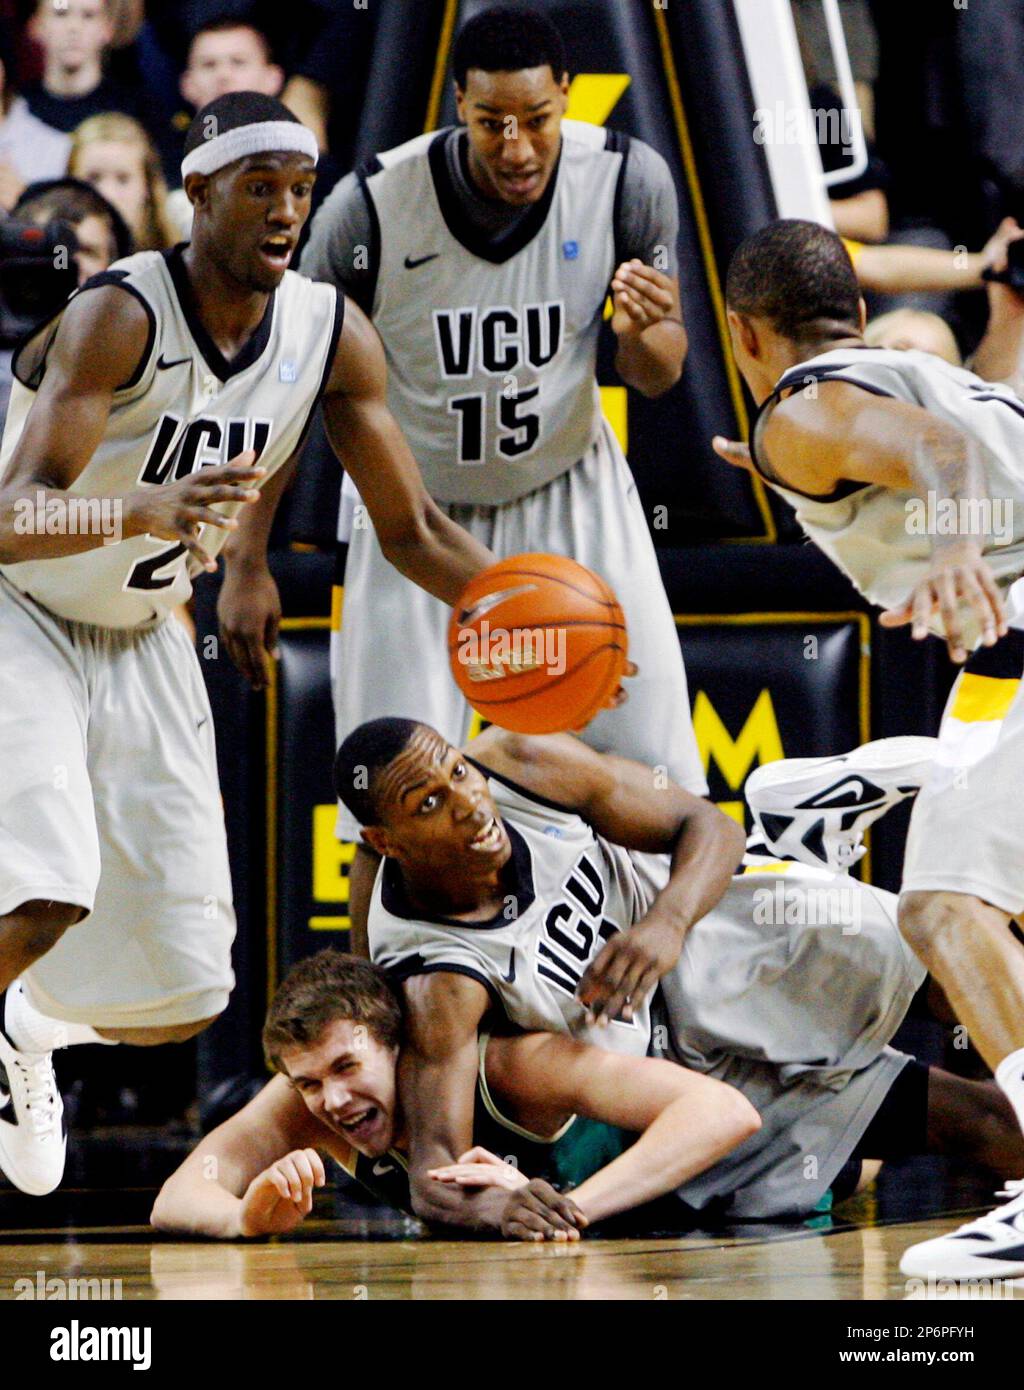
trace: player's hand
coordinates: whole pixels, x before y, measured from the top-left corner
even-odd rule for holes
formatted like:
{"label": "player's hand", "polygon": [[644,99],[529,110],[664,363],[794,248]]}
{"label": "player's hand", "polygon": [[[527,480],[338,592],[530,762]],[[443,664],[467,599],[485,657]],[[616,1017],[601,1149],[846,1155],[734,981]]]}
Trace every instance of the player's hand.
{"label": "player's hand", "polygon": [[213,509],[215,503],[252,503],[258,501],[259,493],[254,485],[263,477],[265,470],[255,464],[255,452],[248,450],[238,455],[227,464],[202,468],[177,482],[134,492],[126,500],[125,536],[148,534],[159,538],[178,541],[208,571],[216,570],[216,562],[201,546],[198,539],[201,527],[206,524],[229,531],[237,528],[237,521]]}
{"label": "player's hand", "polygon": [[1008,268],[1008,248],[1014,242],[1024,238],[1024,232],[1013,217],[1005,217],[980,253],[983,269],[1004,274]]}
{"label": "player's hand", "polygon": [[754,472],[750,451],[748,444],[738,441],[731,441],[722,436],[714,436],[711,442],[714,452],[725,461],[731,465],[749,472]]}
{"label": "player's hand", "polygon": [[587,1008],[593,1021],[603,1025],[620,1016],[629,1022],[662,977],[675,966],[682,948],[683,938],[677,925],[658,918],[653,909],[645,918],[626,931],[616,933],[607,943],[585,972],[577,988],[577,997]]}
{"label": "player's hand", "polygon": [[516,1189],[510,1196],[501,1218],[500,1229],[504,1238],[535,1242],[547,1240],[558,1241],[576,1241],[588,1223],[585,1216],[570,1198],[559,1193],[543,1179],[533,1179]]}
{"label": "player's hand", "polygon": [[279,656],[277,644],[282,611],[278,588],[266,564],[256,567],[243,566],[232,560],[226,564],[224,579],[217,605],[220,636],[232,661],[255,690],[265,689],[269,682],[271,662]]}
{"label": "player's hand", "polygon": [[648,328],[674,314],[676,302],[673,279],[636,258],[621,263],[615,272],[611,284],[613,301],[612,330],[619,338],[638,336]]}
{"label": "player's hand", "polygon": [[992,573],[977,544],[972,541],[963,541],[935,549],[928,575],[920,581],[903,605],[884,611],[880,617],[881,626],[896,627],[912,624],[912,636],[916,641],[928,636],[930,621],[937,610],[940,615],[950,657],[957,665],[967,661],[968,651],[964,633],[964,617],[971,617],[978,626],[984,646],[991,646],[1008,631],[1005,607]]}
{"label": "player's hand", "polygon": [[465,1188],[501,1188],[511,1191],[528,1184],[529,1180],[520,1170],[481,1146],[475,1146],[459,1157],[455,1163],[429,1170],[429,1176],[438,1181]]}
{"label": "player's hand", "polygon": [[293,1151],[267,1168],[253,1179],[243,1196],[239,1223],[240,1235],[283,1234],[295,1229],[312,1210],[313,1188],[325,1186],[326,1176],[321,1158],[313,1148]]}

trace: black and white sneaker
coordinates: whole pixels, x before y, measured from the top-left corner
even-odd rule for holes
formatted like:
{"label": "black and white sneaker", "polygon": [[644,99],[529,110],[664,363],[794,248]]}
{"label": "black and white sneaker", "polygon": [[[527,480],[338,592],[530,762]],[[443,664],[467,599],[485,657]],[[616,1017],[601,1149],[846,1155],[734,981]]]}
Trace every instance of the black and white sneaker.
{"label": "black and white sneaker", "polygon": [[758,767],[747,779],[743,792],[768,851],[780,858],[788,858],[838,873],[847,872],[867,851],[862,839],[865,829],[899,802],[917,794],[934,760],[937,739],[910,736],[872,741],[842,756],[780,760]]}
{"label": "black and white sneaker", "polygon": [[996,1195],[1011,1198],[1007,1203],[945,1235],[916,1244],[905,1252],[900,1262],[900,1269],[903,1275],[945,1277],[958,1280],[970,1280],[986,1277],[1018,1278],[1024,1276],[1024,1180],[1012,1180]]}
{"label": "black and white sneaker", "polygon": [[43,1196],[56,1189],[63,1175],[66,1152],[66,1137],[63,1124],[63,1102],[56,1082],[51,1053],[33,1053],[21,1051],[12,1042],[6,1031],[8,997],[21,986],[17,982],[0,996],[0,1168],[11,1182],[25,1194]]}

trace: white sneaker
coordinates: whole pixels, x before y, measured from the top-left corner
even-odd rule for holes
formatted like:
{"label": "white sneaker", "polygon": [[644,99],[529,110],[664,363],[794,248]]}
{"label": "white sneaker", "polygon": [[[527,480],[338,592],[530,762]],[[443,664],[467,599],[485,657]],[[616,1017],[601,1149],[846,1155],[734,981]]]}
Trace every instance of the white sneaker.
{"label": "white sneaker", "polygon": [[900,1262],[900,1270],[905,1275],[930,1276],[963,1279],[997,1276],[1016,1278],[1024,1276],[1024,1180],[1011,1180],[997,1195],[1012,1198],[1009,1202],[945,1235],[916,1244],[905,1252]]}
{"label": "white sneaker", "polygon": [[56,1189],[63,1175],[66,1152],[66,1139],[63,1123],[63,1104],[52,1065],[52,1054],[23,1052],[14,1046],[6,1032],[7,997],[21,986],[16,983],[0,996],[0,1167],[12,1183],[25,1194],[43,1196]]}
{"label": "white sneaker", "polygon": [[756,824],[771,854],[842,873],[848,871],[864,854],[863,830],[902,800],[917,794],[934,760],[937,739],[908,736],[870,742],[846,754],[833,757],[778,760],[759,767],[747,778],[744,794]]}

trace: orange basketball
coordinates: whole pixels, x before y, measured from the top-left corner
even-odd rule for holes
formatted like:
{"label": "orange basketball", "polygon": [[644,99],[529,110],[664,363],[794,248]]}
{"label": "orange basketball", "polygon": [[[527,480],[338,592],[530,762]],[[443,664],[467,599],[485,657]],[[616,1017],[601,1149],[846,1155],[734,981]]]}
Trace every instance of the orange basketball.
{"label": "orange basketball", "polygon": [[452,613],[447,638],[453,678],[472,706],[488,721],[516,732],[538,734],[582,728],[606,705],[621,681],[627,662],[627,634],[623,614],[613,591],[599,576],[573,560],[553,554],[527,553],[504,559],[471,580]]}

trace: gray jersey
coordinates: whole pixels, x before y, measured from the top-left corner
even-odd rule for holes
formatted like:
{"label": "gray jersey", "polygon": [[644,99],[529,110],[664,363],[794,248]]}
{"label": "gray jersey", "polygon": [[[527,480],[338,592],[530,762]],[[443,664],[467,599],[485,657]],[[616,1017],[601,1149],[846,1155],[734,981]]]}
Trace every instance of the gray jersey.
{"label": "gray jersey", "polygon": [[[377,270],[370,312],[385,347],[389,368],[388,401],[419,462],[428,491],[440,502],[498,505],[517,499],[571,468],[596,440],[601,416],[594,368],[603,308],[617,260],[616,205],[626,163],[626,141],[594,125],[565,121],[559,163],[542,200],[497,241],[468,217],[447,165],[448,131],[426,134],[379,156],[361,182],[371,213]],[[314,229],[315,240],[331,215],[329,199]],[[303,265],[320,274],[328,268],[315,257]]]}
{"label": "gray jersey", "polygon": [[[103,440],[68,492],[70,498],[109,498],[179,480],[201,467],[225,463],[245,449],[254,449],[267,479],[292,455],[303,436],[328,375],[342,323],[344,299],[333,289],[289,271],[269,300],[263,322],[234,359],[226,361],[199,321],[179,248],[166,254],[144,252],[121,261],[89,285],[117,283],[144,303],[150,322],[149,341],[134,378],[115,393]],[[74,556],[5,565],[1,571],[14,586],[63,618],[117,629],[152,623],[189,597],[195,565],[181,545],[144,535],[109,544]],[[0,456],[0,480],[9,467],[44,373],[59,319],[43,328],[16,356],[13,387]],[[223,529],[203,527],[200,542],[214,556],[228,537]],[[230,515],[241,504],[220,504],[217,509]]]}
{"label": "gray jersey", "polygon": [[467,975],[483,983],[501,1012],[521,1029],[568,1034],[618,1052],[644,1056],[650,1041],[650,1011],[646,1008],[630,1021],[614,1020],[605,1028],[591,1027],[575,992],[584,971],[612,934],[628,928],[645,911],[644,889],[629,852],[600,838],[577,814],[524,792],[492,773],[489,788],[512,842],[508,895],[504,909],[490,922],[468,924],[446,919],[427,920],[408,906],[393,861],[382,862],[371,901],[368,926],[371,958],[398,978],[444,970]]}
{"label": "gray jersey", "polygon": [[926,573],[932,553],[932,536],[953,522],[948,499],[920,497],[919,492],[851,482],[841,483],[829,497],[811,497],[780,484],[757,454],[762,430],[780,395],[814,381],[839,380],[854,383],[875,394],[914,404],[953,424],[976,442],[987,481],[987,506],[971,508],[956,523],[979,538],[993,573],[1004,591],[1024,572],[1024,402],[1007,385],[988,382],[929,353],[878,348],[830,350],[787,371],[763,406],[751,436],[752,459],[765,478],[793,507],[804,530],[872,602],[884,607],[901,605]]}
{"label": "gray jersey", "polygon": [[485,984],[498,1010],[520,1029],[557,1032],[619,1052],[657,1051],[735,1086],[748,1096],[761,1115],[762,1129],[727,1158],[678,1191],[695,1208],[726,1197],[736,1215],[800,1214],[813,1208],[853,1150],[907,1059],[888,1046],[925,974],[897,930],[894,895],[802,865],[775,865],[735,877],[719,905],[691,928],[677,966],[665,976],[651,1006],[633,1023],[591,1028],[574,992],[579,979],[610,933],[627,929],[644,915],[668,877],[668,857],[627,851],[600,837],[580,817],[491,775],[489,788],[514,845],[508,911],[483,924],[424,918],[410,909],[390,860],[381,866],[369,911],[371,957],[399,979],[440,971],[465,974]]}

